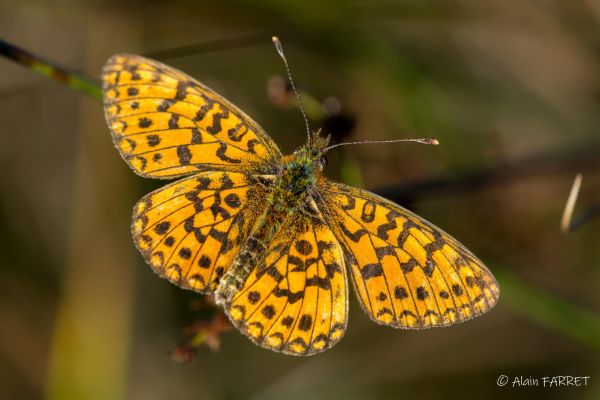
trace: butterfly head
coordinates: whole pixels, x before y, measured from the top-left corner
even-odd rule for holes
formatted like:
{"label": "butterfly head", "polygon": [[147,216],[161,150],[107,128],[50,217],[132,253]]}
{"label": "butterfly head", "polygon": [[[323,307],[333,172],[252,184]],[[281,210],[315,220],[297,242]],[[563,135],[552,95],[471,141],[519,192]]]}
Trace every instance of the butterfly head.
{"label": "butterfly head", "polygon": [[330,136],[321,136],[320,131],[313,132],[309,137],[308,143],[296,150],[293,155],[294,162],[305,167],[310,170],[316,172],[322,172],[327,165],[327,161],[325,148],[329,145],[330,140]]}

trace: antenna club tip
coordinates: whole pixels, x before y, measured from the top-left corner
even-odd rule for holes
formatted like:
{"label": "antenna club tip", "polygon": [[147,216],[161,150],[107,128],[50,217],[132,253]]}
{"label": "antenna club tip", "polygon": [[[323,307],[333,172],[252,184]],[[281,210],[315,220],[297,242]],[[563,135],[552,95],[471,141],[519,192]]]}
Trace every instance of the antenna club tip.
{"label": "antenna club tip", "polygon": [[433,138],[430,138],[429,141],[431,145],[439,145],[440,143],[437,139]]}
{"label": "antenna club tip", "polygon": [[277,36],[272,36],[272,40],[278,53],[282,59],[283,59],[287,66],[287,63],[281,42]]}

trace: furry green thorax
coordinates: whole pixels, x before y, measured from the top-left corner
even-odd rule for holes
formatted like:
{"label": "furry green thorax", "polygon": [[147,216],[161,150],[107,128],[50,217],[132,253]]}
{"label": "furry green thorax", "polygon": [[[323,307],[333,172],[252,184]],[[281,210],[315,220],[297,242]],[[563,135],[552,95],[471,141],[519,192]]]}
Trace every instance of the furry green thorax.
{"label": "furry green thorax", "polygon": [[318,131],[311,135],[307,144],[299,148],[291,155],[285,157],[283,161],[283,167],[278,175],[276,182],[276,189],[273,193],[279,201],[274,202],[282,209],[286,209],[291,212],[304,203],[306,198],[311,192],[325,166],[326,162],[323,151],[329,143],[329,137],[320,137]]}

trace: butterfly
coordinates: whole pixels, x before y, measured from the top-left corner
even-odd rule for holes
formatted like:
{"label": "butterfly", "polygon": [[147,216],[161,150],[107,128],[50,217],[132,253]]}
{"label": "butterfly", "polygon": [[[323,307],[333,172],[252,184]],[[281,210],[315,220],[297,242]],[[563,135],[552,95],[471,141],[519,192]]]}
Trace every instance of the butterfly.
{"label": "butterfly", "polygon": [[345,333],[348,317],[348,278],[349,274],[363,309],[375,322],[396,328],[415,329],[452,325],[485,313],[497,304],[499,285],[483,263],[455,239],[422,218],[392,202],[367,191],[328,180],[323,173],[330,138],[311,132],[306,144],[285,157],[266,132],[244,112],[203,84],[168,65],[132,54],[116,54],[107,61],[102,72],[105,116],[116,148],[128,165],[144,178],[180,179],[146,195],[134,206],[131,230],[134,243],[155,272],[178,286],[214,296],[234,326],[260,346],[291,355],[312,355],[333,347]]}

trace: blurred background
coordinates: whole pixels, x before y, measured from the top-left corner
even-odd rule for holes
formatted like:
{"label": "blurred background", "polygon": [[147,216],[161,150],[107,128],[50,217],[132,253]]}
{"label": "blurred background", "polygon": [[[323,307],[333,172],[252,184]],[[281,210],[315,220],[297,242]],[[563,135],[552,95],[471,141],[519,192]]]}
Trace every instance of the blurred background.
{"label": "blurred background", "polygon": [[[129,52],[150,56],[184,71],[217,90],[259,122],[287,154],[305,140],[304,124],[285,83],[283,66],[269,38],[275,33],[281,38],[314,128],[322,127],[339,141],[434,136],[442,143],[436,147],[411,144],[348,146],[332,152],[327,176],[368,188],[399,202],[452,234],[486,262],[502,285],[498,307],[483,317],[453,327],[420,331],[404,331],[378,326],[369,320],[352,296],[347,334],[337,347],[309,359],[286,356],[258,348],[236,331],[223,332],[210,303],[155,276],[134,248],[129,231],[131,207],[142,195],[165,183],[136,177],[113,148],[100,101],[3,58],[0,67],[0,397],[10,399],[238,399],[546,398],[600,399],[600,217],[600,2],[595,0],[385,1],[151,1],[1,0],[0,5],[0,38],[97,79],[104,61],[115,52]],[[574,177],[580,171],[584,176],[569,233],[561,232],[560,221]],[[586,387],[543,388],[542,376],[590,376]],[[513,387],[515,377],[539,379],[539,386]],[[496,384],[501,373],[511,380],[502,388]],[[216,352],[201,344],[206,337]]]}

